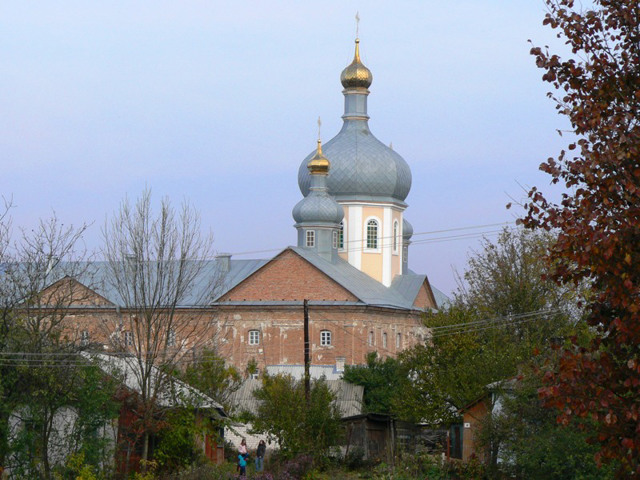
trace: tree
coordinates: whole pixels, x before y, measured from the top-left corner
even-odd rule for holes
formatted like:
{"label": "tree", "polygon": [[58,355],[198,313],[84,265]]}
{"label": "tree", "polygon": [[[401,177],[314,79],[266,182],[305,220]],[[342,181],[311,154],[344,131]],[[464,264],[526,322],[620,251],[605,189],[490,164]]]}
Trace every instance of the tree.
{"label": "tree", "polygon": [[[2,270],[0,281],[0,464],[4,465],[10,458],[13,471],[22,471],[31,478],[51,478],[53,466],[51,455],[55,451],[58,457],[83,449],[95,453],[91,437],[99,426],[115,413],[109,407],[110,391],[107,383],[96,379],[94,370],[79,358],[80,346],[74,340],[67,316],[69,307],[86,299],[71,279],[80,276],[90,279],[92,266],[87,260],[86,251],[78,246],[87,227],[63,226],[55,216],[48,220],[42,221],[33,230],[24,230],[15,238],[12,231],[8,211],[0,219],[0,263]],[[56,421],[70,409],[76,411],[76,421],[64,437],[58,435]],[[9,428],[10,416],[18,422],[10,435]],[[101,460],[94,457],[90,460],[97,462]]]}
{"label": "tree", "polygon": [[228,366],[223,358],[218,355],[213,349],[204,349],[196,358],[193,364],[188,365],[184,373],[183,377],[185,381],[221,404],[224,408],[225,412],[232,413],[235,406],[230,403],[230,398],[232,394],[240,388],[243,378],[234,366]]}
{"label": "tree", "polygon": [[[511,478],[520,478],[545,480],[583,479],[608,479],[613,477],[613,469],[599,469],[593,458],[599,447],[587,443],[587,435],[578,428],[584,422],[580,419],[573,419],[568,428],[555,422],[555,412],[544,407],[537,392],[542,385],[542,368],[548,368],[540,365],[546,357],[540,356],[523,366],[519,376],[509,381],[503,382],[499,391],[501,407],[497,413],[486,417],[479,440],[481,444],[489,446],[498,446],[501,462],[497,467]],[[494,477],[501,477],[495,470]],[[588,422],[583,426],[590,427]]]}
{"label": "tree", "polygon": [[257,413],[252,419],[254,432],[267,434],[269,440],[276,440],[284,456],[290,458],[302,453],[323,453],[329,447],[337,444],[340,433],[340,414],[335,403],[335,396],[331,391],[323,378],[312,381],[309,404],[305,401],[304,382],[296,380],[289,375],[263,375],[262,387],[254,391],[254,395],[260,402]]}
{"label": "tree", "polygon": [[190,354],[213,340],[211,320],[200,317],[197,309],[181,310],[185,305],[207,305],[212,299],[218,276],[208,260],[212,254],[212,236],[201,234],[199,216],[188,203],[184,203],[177,214],[168,199],[162,199],[157,215],[153,210],[151,192],[146,189],[133,206],[127,198],[103,228],[104,250],[107,272],[106,282],[121,298],[123,315],[108,327],[113,350],[133,355],[136,360],[136,380],[139,396],[139,429],[142,433],[142,460],[148,459],[150,433],[163,410],[158,407],[157,397],[166,388],[170,373]]}
{"label": "tree", "polygon": [[343,379],[348,382],[356,385],[360,385],[364,387],[364,410],[367,412],[387,414],[393,414],[392,410],[393,400],[400,386],[402,381],[400,364],[396,359],[389,357],[384,360],[379,359],[376,352],[370,352],[367,356],[367,363],[364,365],[345,365],[345,370],[343,374]]}
{"label": "tree", "polygon": [[548,348],[553,337],[565,335],[571,329],[574,299],[569,289],[557,287],[553,282],[540,278],[545,268],[544,253],[552,244],[552,237],[519,230],[514,232],[505,230],[495,243],[485,239],[481,250],[473,253],[463,277],[468,283],[461,284],[449,308],[427,315],[424,322],[431,330],[431,338],[429,342],[404,351],[399,357],[401,364],[405,370],[404,385],[394,402],[396,411],[400,416],[437,424],[450,422],[458,419],[458,410],[482,395],[487,385],[515,375],[520,364],[527,361],[536,350]]}
{"label": "tree", "polygon": [[576,9],[572,0],[546,0],[548,11],[544,20],[572,50],[565,59],[538,46],[531,49],[538,66],[544,70],[543,81],[549,82],[559,94],[548,94],[555,101],[558,112],[568,118],[575,136],[556,158],[550,158],[539,167],[551,176],[551,182],[568,188],[559,203],[549,200],[535,187],[530,190],[523,222],[527,227],[558,232],[558,239],[549,256],[551,266],[550,277],[562,285],[588,284],[593,294],[584,300],[588,322],[598,333],[588,347],[575,346],[566,349],[557,370],[548,373],[545,387],[541,392],[548,406],[558,408],[560,423],[568,424],[575,418],[590,418],[596,423],[590,439],[600,445],[599,460],[619,459],[622,463],[620,477],[640,474],[640,295],[640,125],[640,19],[638,2],[625,0],[594,0],[590,8]]}

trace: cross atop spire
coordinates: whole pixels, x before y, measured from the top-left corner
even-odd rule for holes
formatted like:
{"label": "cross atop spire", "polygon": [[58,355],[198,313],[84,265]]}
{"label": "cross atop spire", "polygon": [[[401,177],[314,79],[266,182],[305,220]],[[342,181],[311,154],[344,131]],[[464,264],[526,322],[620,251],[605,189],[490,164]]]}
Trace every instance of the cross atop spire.
{"label": "cross atop spire", "polygon": [[360,21],[359,12],[356,12],[355,18],[356,22],[356,38],[360,37],[359,36],[359,23]]}

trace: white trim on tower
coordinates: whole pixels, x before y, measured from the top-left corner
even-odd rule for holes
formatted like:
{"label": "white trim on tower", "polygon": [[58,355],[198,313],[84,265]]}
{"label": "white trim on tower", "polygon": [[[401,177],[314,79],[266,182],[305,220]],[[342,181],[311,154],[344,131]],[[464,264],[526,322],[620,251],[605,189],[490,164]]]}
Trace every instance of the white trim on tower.
{"label": "white trim on tower", "polygon": [[383,212],[382,233],[382,284],[386,286],[390,286],[392,281],[392,257],[391,253],[392,249],[392,229],[392,210],[389,208],[384,208]]}

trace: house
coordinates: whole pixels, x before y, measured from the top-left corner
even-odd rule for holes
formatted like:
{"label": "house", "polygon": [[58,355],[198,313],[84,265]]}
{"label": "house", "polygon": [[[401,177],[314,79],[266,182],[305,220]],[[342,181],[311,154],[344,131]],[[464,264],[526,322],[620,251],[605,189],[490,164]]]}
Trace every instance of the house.
{"label": "house", "polygon": [[[123,475],[139,470],[141,451],[139,419],[137,413],[140,409],[141,381],[141,366],[138,358],[130,356],[114,356],[103,354],[93,354],[83,353],[84,357],[97,364],[105,373],[119,380],[120,384],[116,397],[120,404],[116,442],[116,471]],[[203,432],[196,440],[206,458],[217,465],[224,461],[224,430],[221,421],[227,416],[221,405],[206,395],[172,376],[163,373],[156,367],[150,366],[147,384],[157,386],[149,390],[160,412],[174,409],[187,408],[196,410],[196,422],[202,423],[210,420],[213,425],[217,424],[215,431]],[[157,436],[151,437],[149,458],[153,458],[153,447]]]}
{"label": "house", "polygon": [[492,383],[485,387],[485,393],[464,407],[459,411],[463,418],[462,430],[457,426],[452,426],[452,432],[459,432],[450,436],[456,442],[461,443],[461,453],[460,457],[464,462],[476,457],[480,462],[488,462],[491,458],[491,454],[489,448],[483,445],[480,439],[482,429],[489,416],[499,415],[502,410],[503,400],[503,396],[513,390],[517,378],[513,378],[506,380]]}
{"label": "house", "polygon": [[[104,440],[103,457],[106,464],[113,462],[114,470],[122,476],[139,470],[140,451],[140,430],[138,426],[139,396],[140,392],[139,371],[136,357],[114,356],[103,354],[91,354],[84,352],[78,360],[97,365],[106,375],[116,380],[117,387],[114,398],[119,406],[119,412],[116,418],[96,428],[95,435]],[[175,409],[190,408],[196,411],[196,422],[209,422],[217,427],[214,432],[202,429],[203,433],[195,441],[200,447],[204,456],[214,463],[221,463],[224,459],[223,443],[224,433],[222,423],[227,415],[219,404],[207,396],[172,376],[161,375],[157,368],[150,367],[150,382],[160,385],[154,399],[161,412]],[[48,453],[47,458],[51,465],[62,465],[78,447],[73,434],[80,416],[72,406],[61,406],[50,419],[52,424],[47,444]],[[28,404],[15,410],[9,418],[10,441],[19,438],[23,432],[27,432],[32,418]],[[6,472],[10,472],[16,469],[21,460],[10,456],[7,460]],[[154,455],[151,448],[150,459]]]}

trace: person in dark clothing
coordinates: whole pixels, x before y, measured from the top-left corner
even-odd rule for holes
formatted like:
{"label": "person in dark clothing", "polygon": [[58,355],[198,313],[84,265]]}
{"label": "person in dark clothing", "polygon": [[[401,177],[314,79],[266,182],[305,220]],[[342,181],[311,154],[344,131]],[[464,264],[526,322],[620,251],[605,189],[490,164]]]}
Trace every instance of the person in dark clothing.
{"label": "person in dark clothing", "polygon": [[266,450],[266,445],[264,440],[260,440],[259,444],[257,448],[255,462],[256,472],[259,472],[263,470],[264,464],[264,458]]}

